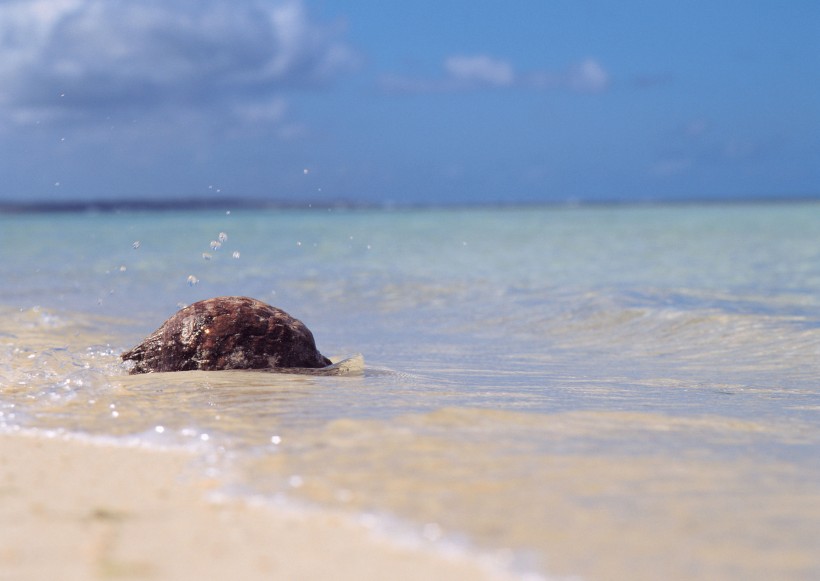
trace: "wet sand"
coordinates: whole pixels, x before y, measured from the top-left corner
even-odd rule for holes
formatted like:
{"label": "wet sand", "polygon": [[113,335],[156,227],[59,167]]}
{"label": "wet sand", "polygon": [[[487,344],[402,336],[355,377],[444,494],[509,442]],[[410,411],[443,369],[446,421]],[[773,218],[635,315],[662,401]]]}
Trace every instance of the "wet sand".
{"label": "wet sand", "polygon": [[207,498],[216,485],[192,465],[194,457],[183,453],[119,447],[21,435],[1,435],[0,440],[0,574],[0,579],[29,580],[163,579],[168,580],[245,579],[334,580],[388,579],[404,580],[501,579],[476,563],[461,557],[438,554],[395,543],[375,535],[365,527],[333,513],[305,512],[235,501],[216,502]]}

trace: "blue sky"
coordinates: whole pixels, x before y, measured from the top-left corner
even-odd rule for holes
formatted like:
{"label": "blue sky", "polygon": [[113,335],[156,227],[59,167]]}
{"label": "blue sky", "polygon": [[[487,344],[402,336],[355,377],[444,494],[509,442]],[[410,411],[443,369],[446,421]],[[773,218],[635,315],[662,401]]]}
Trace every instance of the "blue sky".
{"label": "blue sky", "polygon": [[0,0],[0,200],[52,200],[195,197],[322,201],[340,199],[398,204],[633,199],[720,198],[820,195],[820,3],[814,0],[709,2],[500,0],[387,2],[371,0]]}

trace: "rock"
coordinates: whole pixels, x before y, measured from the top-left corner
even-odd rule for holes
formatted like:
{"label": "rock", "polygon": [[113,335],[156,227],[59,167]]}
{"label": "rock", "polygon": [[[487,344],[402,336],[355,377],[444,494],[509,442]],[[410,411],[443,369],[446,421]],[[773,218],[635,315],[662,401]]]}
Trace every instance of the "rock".
{"label": "rock", "polygon": [[274,370],[286,368],[318,369],[332,364],[318,351],[311,331],[300,321],[281,310],[254,299],[243,297],[219,297],[198,302],[180,310],[140,344],[120,356],[125,361],[133,361],[132,374],[175,371],[245,369]]}

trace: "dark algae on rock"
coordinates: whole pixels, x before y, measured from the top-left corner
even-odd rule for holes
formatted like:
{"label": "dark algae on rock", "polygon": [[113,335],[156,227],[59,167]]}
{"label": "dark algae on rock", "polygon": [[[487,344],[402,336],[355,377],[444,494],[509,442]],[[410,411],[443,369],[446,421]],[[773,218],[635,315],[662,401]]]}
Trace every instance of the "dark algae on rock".
{"label": "dark algae on rock", "polygon": [[294,369],[318,369],[331,365],[331,361],[317,350],[312,333],[302,322],[279,309],[249,297],[218,297],[195,303],[180,310],[137,346],[121,354],[122,360],[134,362],[131,374],[178,371],[199,370],[203,371],[242,369],[269,370]]}

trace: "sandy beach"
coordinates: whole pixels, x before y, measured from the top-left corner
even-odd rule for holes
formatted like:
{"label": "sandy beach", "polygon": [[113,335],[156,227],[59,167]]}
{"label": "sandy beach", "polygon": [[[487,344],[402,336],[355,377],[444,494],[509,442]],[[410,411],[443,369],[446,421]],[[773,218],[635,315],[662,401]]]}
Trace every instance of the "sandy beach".
{"label": "sandy beach", "polygon": [[342,516],[319,513],[305,513],[240,502],[214,502],[207,497],[216,485],[190,465],[194,457],[181,453],[135,449],[21,435],[1,435],[0,444],[0,579],[17,581],[38,580],[154,579],[171,580],[240,579],[334,580],[391,579],[418,580],[499,579],[474,562],[394,544]]}

